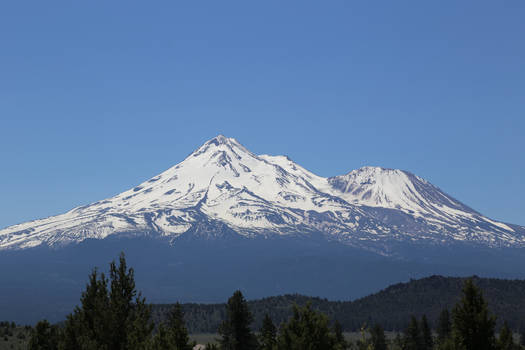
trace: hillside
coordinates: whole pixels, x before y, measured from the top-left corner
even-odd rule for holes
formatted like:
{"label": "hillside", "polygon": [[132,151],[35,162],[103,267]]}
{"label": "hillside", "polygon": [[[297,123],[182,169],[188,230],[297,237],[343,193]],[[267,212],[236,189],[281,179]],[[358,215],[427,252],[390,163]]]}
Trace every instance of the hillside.
{"label": "hillside", "polygon": [[[412,315],[421,316],[425,314],[433,326],[442,308],[451,308],[459,300],[463,283],[466,278],[432,276],[430,277],[393,285],[377,293],[352,301],[343,302],[299,295],[288,295],[278,296],[249,301],[249,305],[255,319],[254,328],[258,329],[261,325],[265,313],[269,314],[277,325],[291,317],[291,309],[293,304],[303,305],[310,302],[314,308],[327,314],[330,318],[339,320],[346,331],[357,331],[364,324],[380,323],[388,330],[402,330]],[[507,320],[513,329],[518,329],[525,326],[525,280],[511,280],[488,278],[481,278],[474,276],[473,280],[482,290],[492,312],[498,316],[498,321]],[[209,332],[215,332],[219,324],[225,315],[225,304],[192,304],[183,304],[186,320],[189,330],[194,333]],[[158,320],[162,318],[171,305],[153,305],[154,317]]]}

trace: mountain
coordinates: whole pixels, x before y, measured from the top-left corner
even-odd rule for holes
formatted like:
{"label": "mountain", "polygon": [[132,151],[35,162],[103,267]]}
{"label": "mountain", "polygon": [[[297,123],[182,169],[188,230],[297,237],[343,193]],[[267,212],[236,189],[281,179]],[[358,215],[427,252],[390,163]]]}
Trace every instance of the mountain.
{"label": "mountain", "polygon": [[[248,306],[254,316],[253,329],[261,329],[263,317],[268,314],[277,325],[288,320],[292,315],[292,308],[294,304],[303,306],[310,302],[313,308],[327,314],[331,320],[338,320],[346,331],[359,332],[363,325],[371,326],[377,323],[381,324],[387,331],[404,331],[412,315],[419,318],[426,315],[432,328],[436,327],[440,312],[446,307],[450,312],[455,304],[461,300],[461,291],[466,278],[431,276],[424,278],[392,285],[378,292],[353,301],[332,301],[325,299],[295,294],[270,297],[248,301]],[[525,281],[473,277],[472,281],[481,289],[490,311],[497,316],[498,329],[506,320],[514,331],[525,328]],[[226,304],[201,304],[189,303],[182,306],[189,331],[193,333],[215,333],[226,314]],[[157,322],[164,320],[173,305],[153,305],[153,314]]]}
{"label": "mountain", "polygon": [[62,320],[78,301],[91,268],[97,267],[102,271],[121,252],[125,252],[129,263],[135,270],[138,287],[151,302],[166,303],[176,300],[184,302],[217,302],[225,300],[236,289],[241,289],[250,298],[260,298],[270,295],[297,293],[343,300],[359,298],[390,284],[435,274],[457,276],[474,275],[525,279],[524,263],[525,227],[493,221],[456,200],[422,178],[405,171],[372,167],[366,167],[338,176],[328,178],[317,176],[284,156],[255,155],[232,138],[218,136],[205,143],[180,163],[129,190],[107,199],[73,209],[64,214],[7,227],[0,232],[0,318],[23,322],[33,322],[39,319]]}
{"label": "mountain", "polygon": [[406,171],[373,167],[365,167],[340,176],[326,178],[315,175],[284,156],[255,155],[235,140],[220,135],[205,143],[180,163],[139,185],[114,197],[76,208],[64,214],[8,227],[0,231],[0,249],[25,249],[42,245],[58,248],[79,243],[87,239],[104,239],[111,236],[146,236],[161,239],[173,245],[179,238],[219,239],[227,233],[244,237],[307,236],[318,233],[328,240],[386,255],[400,255],[395,247],[400,244],[449,245],[460,242],[491,247],[523,247],[525,243],[525,228],[489,219],[453,198],[425,180]]}

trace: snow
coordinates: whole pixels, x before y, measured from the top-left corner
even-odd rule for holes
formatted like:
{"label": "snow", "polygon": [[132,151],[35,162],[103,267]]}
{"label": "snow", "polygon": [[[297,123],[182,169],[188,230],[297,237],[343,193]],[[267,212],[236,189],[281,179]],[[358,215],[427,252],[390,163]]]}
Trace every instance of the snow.
{"label": "snow", "polygon": [[390,169],[386,169],[378,167],[364,167],[360,169],[352,171],[345,175],[333,178],[332,181],[338,180],[344,182],[345,186],[341,190],[340,196],[351,203],[376,207],[411,210],[418,212],[426,212],[421,203],[427,202],[418,192],[414,187],[413,183],[408,177],[406,173],[400,170]]}
{"label": "snow", "polygon": [[[119,233],[144,231],[156,232],[161,236],[175,237],[189,230],[201,214],[222,222],[233,229],[247,234],[272,232],[278,234],[306,228],[323,232],[345,240],[377,241],[379,235],[390,235],[392,229],[367,212],[367,207],[395,209],[430,223],[441,225],[452,239],[464,239],[471,230],[488,235],[485,241],[508,242],[524,242],[523,234],[517,234],[509,226],[486,218],[469,209],[423,179],[404,171],[377,167],[364,167],[341,176],[325,178],[308,171],[285,156],[255,155],[235,140],[219,135],[201,146],[180,163],[131,189],[105,200],[74,209],[64,214],[8,227],[0,231],[0,249],[22,249],[43,244],[59,246],[92,238],[102,239]],[[498,232],[466,225],[465,222],[477,222],[486,221],[498,228]],[[396,237],[415,239],[412,232],[400,232]],[[444,233],[435,232],[430,237],[442,241]],[[364,230],[364,225],[372,225]]]}
{"label": "snow", "polygon": [[491,224],[501,228],[508,231],[515,232],[512,228],[507,225],[503,223],[494,221],[488,218],[484,217],[483,219]]}

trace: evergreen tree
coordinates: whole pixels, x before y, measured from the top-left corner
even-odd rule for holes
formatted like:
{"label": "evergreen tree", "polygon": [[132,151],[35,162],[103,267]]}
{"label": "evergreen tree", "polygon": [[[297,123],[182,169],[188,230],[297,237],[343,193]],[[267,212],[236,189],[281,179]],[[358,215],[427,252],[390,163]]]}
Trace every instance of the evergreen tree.
{"label": "evergreen tree", "polygon": [[221,349],[226,350],[246,350],[257,349],[258,345],[257,340],[255,336],[250,329],[250,325],[253,321],[253,316],[249,310],[245,299],[240,291],[236,291],[229,299],[227,305],[227,311],[226,318],[219,328],[219,333],[221,337],[220,341]]}
{"label": "evergreen tree", "polygon": [[153,338],[149,347],[148,346],[148,350],[161,350],[170,349],[173,347],[173,343],[168,331],[164,324],[160,324],[158,327],[157,332]]}
{"label": "evergreen tree", "polygon": [[108,349],[108,340],[111,336],[109,329],[110,316],[109,311],[109,299],[107,287],[108,282],[104,274],[99,275],[97,269],[94,269],[89,277],[89,281],[84,292],[82,292],[80,307],[76,307],[73,313],[67,316],[61,341],[60,348],[66,350],[87,349]]}
{"label": "evergreen tree", "polygon": [[385,335],[384,330],[381,325],[377,324],[375,324],[370,330],[372,350],[387,350],[387,344]]}
{"label": "evergreen tree", "polygon": [[290,320],[282,325],[278,337],[278,350],[308,350],[333,349],[335,345],[335,337],[331,334],[326,315],[316,312],[312,309],[309,303],[305,307],[301,308],[294,305],[293,311],[293,315]]}
{"label": "evergreen tree", "polygon": [[176,303],[169,313],[166,325],[163,324],[159,325],[158,331],[153,340],[151,348],[157,350],[166,350],[170,349],[177,350],[191,350],[196,344],[190,341],[187,329],[184,320],[184,315],[180,304]]}
{"label": "evergreen tree", "polygon": [[433,340],[431,328],[429,327],[426,315],[423,315],[421,320],[421,324],[422,350],[432,350],[433,348]]}
{"label": "evergreen tree", "polygon": [[29,350],[58,350],[59,332],[56,326],[50,324],[47,320],[43,320],[38,322],[32,332],[29,340],[28,347]]}
{"label": "evergreen tree", "polygon": [[494,333],[495,323],[495,317],[490,314],[488,308],[487,304],[482,295],[481,291],[476,287],[470,278],[464,283],[462,300],[453,308],[453,322],[452,329],[455,345],[466,350],[490,350],[495,349],[495,337]]}
{"label": "evergreen tree", "polygon": [[410,322],[404,333],[404,350],[421,350],[422,346],[422,341],[421,334],[417,320],[414,316],[411,316]]}
{"label": "evergreen tree", "polygon": [[498,345],[498,350],[513,350],[515,347],[512,331],[510,330],[507,322],[505,321],[499,335],[497,343]]}
{"label": "evergreen tree", "polygon": [[111,349],[120,349],[124,350],[130,346],[133,348],[140,347],[146,331],[142,328],[140,319],[143,315],[137,313],[136,307],[141,306],[147,307],[139,294],[134,305],[133,300],[136,294],[133,269],[128,269],[124,256],[121,254],[118,267],[114,261],[110,265],[110,277],[111,281],[109,298],[110,304],[109,308],[110,314],[110,327],[112,334],[109,343]]}
{"label": "evergreen tree", "polygon": [[141,295],[136,293],[133,268],[128,268],[123,254],[121,254],[118,267],[113,261],[110,265],[110,281],[103,274],[99,275],[96,269],[91,273],[86,289],[82,294],[80,307],[78,307],[67,317],[60,346],[64,350],[127,350],[144,349],[149,342],[153,326],[150,309]]}
{"label": "evergreen tree", "polygon": [[184,319],[184,315],[180,303],[176,303],[169,315],[168,322],[169,329],[172,335],[174,341],[175,349],[178,350],[192,350],[195,344],[191,343],[189,338],[188,331],[185,324]]}
{"label": "evergreen tree", "polygon": [[436,332],[437,330],[437,339],[439,343],[441,343],[445,341],[445,339],[449,338],[451,334],[451,326],[450,317],[448,309],[444,308],[441,312],[439,316],[437,327]]}
{"label": "evergreen tree", "polygon": [[128,324],[127,328],[128,328],[126,344],[123,348],[129,350],[142,350],[150,343],[152,332],[154,328],[154,325],[151,319],[151,306],[147,304],[145,298],[139,293],[134,302],[131,311],[126,320]]}
{"label": "evergreen tree", "polygon": [[334,335],[336,348],[341,349],[345,349],[349,346],[344,336],[342,327],[339,321],[337,320],[336,320],[333,327],[334,331]]}
{"label": "evergreen tree", "polygon": [[277,330],[271,319],[267,313],[265,315],[260,333],[259,342],[261,350],[272,350],[276,347],[277,339],[276,341],[277,334]]}

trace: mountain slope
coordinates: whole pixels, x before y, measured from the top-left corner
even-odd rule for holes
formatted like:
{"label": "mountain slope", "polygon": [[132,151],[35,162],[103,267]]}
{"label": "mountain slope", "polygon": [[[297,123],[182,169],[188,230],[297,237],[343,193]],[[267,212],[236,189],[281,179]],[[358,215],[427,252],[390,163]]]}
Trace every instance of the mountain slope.
{"label": "mountain slope", "polygon": [[284,156],[255,155],[235,140],[220,135],[205,143],[177,165],[139,185],[114,197],[72,210],[64,214],[8,227],[0,231],[0,249],[24,249],[42,245],[60,247],[90,239],[104,239],[110,236],[147,236],[165,240],[173,245],[178,238],[190,235],[208,239],[220,238],[226,232],[248,238],[259,237],[321,235],[329,240],[387,255],[395,254],[397,244],[422,244],[436,246],[464,243],[494,247],[521,247],[525,245],[525,228],[490,220],[451,197],[423,179],[405,171],[370,167],[365,167],[341,176],[326,178],[315,175]]}

